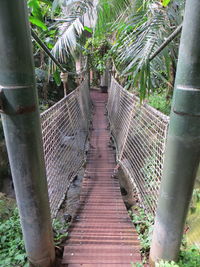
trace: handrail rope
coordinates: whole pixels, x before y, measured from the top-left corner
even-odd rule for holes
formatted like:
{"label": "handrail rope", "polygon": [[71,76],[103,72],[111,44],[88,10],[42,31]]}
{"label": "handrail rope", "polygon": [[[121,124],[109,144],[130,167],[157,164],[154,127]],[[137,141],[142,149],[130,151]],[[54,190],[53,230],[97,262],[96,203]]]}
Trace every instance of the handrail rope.
{"label": "handrail rope", "polygon": [[52,218],[56,216],[58,210],[65,197],[66,191],[68,189],[71,182],[85,164],[86,160],[84,152],[85,150],[88,134],[88,126],[91,116],[91,111],[90,113],[91,104],[87,107],[83,105],[84,112],[81,112],[81,102],[86,94],[89,98],[89,86],[88,88],[87,77],[75,90],[66,96],[40,115],[41,119],[43,142],[44,151],[47,174],[48,187],[50,203]]}
{"label": "handrail rope", "polygon": [[[163,158],[165,147],[166,137],[169,121],[169,117],[162,114],[163,113],[157,111],[146,103],[141,104],[139,98],[127,91],[112,77],[111,88],[109,91],[109,107],[107,104],[108,118],[114,143],[116,148],[117,164],[122,167],[127,172],[130,179],[136,189],[140,202],[146,211],[154,214],[157,203],[158,190],[160,186],[160,179],[163,167]],[[127,101],[122,103],[124,107],[122,111],[118,110],[116,113],[116,108],[111,104],[113,100],[120,97],[120,90],[125,94]],[[123,136],[119,136],[117,131],[120,128],[125,129]],[[150,194],[152,195],[152,200],[148,199]],[[149,182],[148,186],[145,185],[148,180]],[[121,116],[120,120],[115,118]],[[125,115],[127,119],[123,119]]]}

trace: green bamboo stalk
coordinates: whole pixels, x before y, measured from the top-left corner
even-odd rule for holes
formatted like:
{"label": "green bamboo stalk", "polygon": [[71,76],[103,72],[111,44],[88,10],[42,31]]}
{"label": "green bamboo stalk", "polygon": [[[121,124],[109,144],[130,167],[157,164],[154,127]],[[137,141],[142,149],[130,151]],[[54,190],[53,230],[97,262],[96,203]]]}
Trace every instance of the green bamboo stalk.
{"label": "green bamboo stalk", "polygon": [[40,120],[35,82],[33,58],[31,39],[27,12],[26,1],[20,0],[1,0],[0,11],[0,73],[1,105],[2,119],[9,159],[20,216],[25,246],[30,266],[39,267],[53,267],[55,262],[55,254],[53,242],[47,186],[41,134]]}
{"label": "green bamboo stalk", "polygon": [[151,247],[150,256],[151,265],[154,266],[155,262],[161,259],[177,261],[186,218],[193,190],[197,170],[200,158],[200,79],[200,48],[199,44],[200,40],[200,0],[187,0],[186,3],[184,20],[180,45],[177,72],[175,84],[175,89],[171,112],[169,129],[164,164],[164,168],[159,197],[154,229]]}
{"label": "green bamboo stalk", "polygon": [[149,61],[153,60],[166,46],[180,34],[182,29],[182,24],[180,25],[176,28],[172,34],[170,34],[167,38],[160,46],[153,54],[154,55],[150,56]]}
{"label": "green bamboo stalk", "polygon": [[65,68],[63,68],[59,61],[53,56],[51,52],[46,45],[45,45],[34,31],[35,30],[31,29],[31,34],[34,39],[43,50],[51,59],[63,73],[67,72]]}

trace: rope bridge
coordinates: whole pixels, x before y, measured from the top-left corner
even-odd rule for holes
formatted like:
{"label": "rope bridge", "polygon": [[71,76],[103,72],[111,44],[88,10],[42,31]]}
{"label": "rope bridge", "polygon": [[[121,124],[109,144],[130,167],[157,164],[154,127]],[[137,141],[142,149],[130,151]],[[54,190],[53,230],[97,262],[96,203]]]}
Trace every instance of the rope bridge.
{"label": "rope bridge", "polygon": [[[139,98],[125,90],[113,77],[112,77],[107,106],[111,132],[115,140],[117,151],[116,159],[119,164],[128,176],[133,185],[132,189],[137,191],[137,194],[142,206],[149,212],[153,214],[155,213],[163,165],[163,158],[165,142],[169,119],[168,117],[146,104],[141,104]],[[41,114],[41,118],[44,150],[47,175],[50,204],[52,217],[55,217],[60,206],[64,198],[70,183],[78,173],[85,161],[85,143],[87,139],[89,128],[89,123],[91,116],[91,103],[89,94],[88,79],[85,79],[81,85],[75,90],[46,111]]]}
{"label": "rope bridge", "polygon": [[[160,184],[162,173],[165,144],[169,121],[169,117],[156,110],[145,103],[141,104],[140,99],[126,90],[112,77],[108,95],[107,107],[108,117],[111,133],[114,138],[116,149],[116,162],[122,169],[131,182],[133,191],[137,196],[141,205],[149,213],[154,215],[156,209]],[[49,109],[41,114],[43,140],[48,186],[50,204],[52,217],[55,217],[59,208],[65,197],[68,187],[86,161],[85,146],[88,137],[92,103],[91,102],[88,83],[88,79],[85,79],[80,86]],[[78,230],[74,230],[77,226],[75,221],[72,228],[72,234],[69,235],[69,243],[65,244],[66,248],[63,261],[63,265],[69,261],[79,262],[83,255],[81,254],[91,242],[95,242],[96,246],[93,250],[99,255],[98,249],[102,251],[101,247],[103,233],[98,229],[93,229],[95,236],[91,235],[89,228],[80,238],[85,240],[81,245],[80,250],[77,255],[76,249],[73,242],[79,242]],[[83,184],[83,196],[90,199],[92,194],[85,196],[85,191],[94,191],[96,196],[96,190],[103,193],[107,185],[100,177],[101,182],[91,180],[91,184],[97,182],[100,188],[94,187],[95,190],[86,188],[89,184],[86,177]],[[92,217],[96,218],[96,212],[91,211],[92,203],[83,209],[82,205],[89,201],[82,202],[78,222],[83,217],[85,226],[85,219],[89,216],[89,224]],[[91,162],[96,164],[94,168],[92,166],[92,174],[95,179],[97,172],[101,178],[100,169],[106,166],[110,161],[105,161],[105,158],[96,160],[95,155]],[[105,144],[100,142],[97,148],[97,156],[105,150]],[[97,111],[95,128],[102,123]],[[139,247],[137,243],[137,248],[133,254],[134,261],[138,256]],[[93,129],[100,139],[99,130]],[[94,144],[92,143],[90,150],[94,153]],[[105,249],[105,263],[107,260],[106,256],[109,252]],[[102,101],[94,100],[102,105],[101,109],[103,108]],[[87,243],[85,248],[81,247],[85,241]],[[111,233],[111,230],[106,228],[105,232]],[[101,196],[98,201],[101,208],[103,206],[100,203]],[[105,131],[106,127],[104,125],[101,131]],[[106,133],[101,132],[103,139]],[[81,213],[87,211],[89,215]],[[70,257],[76,253],[77,257]],[[103,261],[101,256],[98,261]],[[91,259],[95,256],[91,253]],[[92,93],[93,99],[96,94]],[[109,243],[108,250],[111,249]],[[136,242],[135,238],[132,242]]]}
{"label": "rope bridge", "polygon": [[92,96],[94,106],[93,127],[91,135],[90,146],[80,199],[80,206],[70,228],[68,238],[66,242],[62,262],[63,267],[69,264],[108,264],[112,266],[121,265],[128,266],[132,263],[141,262],[140,247],[137,234],[127,212],[120,193],[119,182],[112,177],[116,165],[114,152],[110,147],[109,142],[110,138],[105,115],[105,107],[106,101],[111,130],[116,142],[117,152],[116,159],[129,176],[133,184],[133,191],[135,187],[142,205],[151,212],[155,211],[163,161],[164,142],[168,123],[167,118],[148,106],[141,106],[139,99],[126,91],[112,78],[109,95],[107,103],[107,95],[92,91],[90,94],[87,79],[73,92],[61,100],[41,115],[44,151],[48,185],[51,214],[54,218],[65,197],[69,185],[85,162],[85,144],[88,136],[91,110],[90,95]]}

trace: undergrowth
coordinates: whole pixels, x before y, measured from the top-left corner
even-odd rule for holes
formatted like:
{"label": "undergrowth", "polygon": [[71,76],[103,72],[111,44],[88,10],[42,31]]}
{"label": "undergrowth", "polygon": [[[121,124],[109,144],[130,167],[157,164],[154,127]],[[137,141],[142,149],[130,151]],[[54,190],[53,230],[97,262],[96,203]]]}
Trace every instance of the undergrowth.
{"label": "undergrowth", "polygon": [[[140,243],[141,247],[141,252],[143,260],[143,263],[138,263],[132,264],[132,267],[140,267],[144,266],[144,264],[148,262],[149,255],[152,235],[153,231],[153,217],[151,214],[147,214],[142,208],[135,206],[129,213],[131,217],[133,223],[139,236]],[[200,265],[200,253],[199,249],[195,246],[189,246],[185,240],[185,238],[183,238],[183,240],[179,256],[179,258],[178,262],[170,261],[164,261],[162,260],[158,263],[156,263],[155,267],[199,267]]]}
{"label": "undergrowth", "polygon": [[148,100],[148,104],[156,109],[160,111],[166,115],[168,115],[170,114],[171,104],[171,100],[166,99],[166,93],[162,92],[158,93],[160,92],[155,92],[149,96]]}
{"label": "undergrowth", "polygon": [[[133,209],[132,207],[132,211],[129,211],[132,221],[135,226],[137,233],[138,233],[141,247],[141,252],[144,264],[146,262],[149,256],[149,254],[151,241],[153,230],[153,216],[150,214],[147,215],[143,209],[137,206],[136,205]],[[133,265],[138,267],[141,265]]]}
{"label": "undergrowth", "polygon": [[186,246],[186,247],[181,249],[179,257],[179,261],[177,263],[173,261],[161,261],[158,263],[156,263],[156,267],[199,267],[200,265],[200,255],[199,250],[198,248],[194,246],[190,247]]}
{"label": "undergrowth", "polygon": [[[5,267],[27,267],[29,266],[25,250],[24,242],[22,236],[22,232],[20,222],[18,209],[17,209],[16,205],[5,208],[6,204],[4,200],[0,199],[0,218],[1,216],[0,225],[0,266]],[[63,224],[59,219],[53,219],[53,226],[54,240],[56,247],[65,239],[67,235],[67,230],[68,224]]]}

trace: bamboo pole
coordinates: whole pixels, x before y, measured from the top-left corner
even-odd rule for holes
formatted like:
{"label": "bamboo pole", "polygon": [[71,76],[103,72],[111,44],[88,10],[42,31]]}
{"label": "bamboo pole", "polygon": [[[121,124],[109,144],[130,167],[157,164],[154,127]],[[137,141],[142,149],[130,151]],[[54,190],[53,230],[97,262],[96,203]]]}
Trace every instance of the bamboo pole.
{"label": "bamboo pole", "polygon": [[180,24],[174,31],[174,32],[167,37],[167,38],[160,46],[153,54],[154,55],[150,56],[149,61],[153,60],[166,46],[180,34],[182,29],[182,24]]}
{"label": "bamboo pole", "polygon": [[34,31],[35,30],[31,29],[31,34],[34,39],[43,50],[51,59],[63,73],[67,72],[65,68],[63,68],[59,61],[56,59],[48,48],[41,40]]}
{"label": "bamboo pole", "polygon": [[200,79],[200,48],[199,44],[200,40],[200,0],[187,0],[186,3],[184,20],[180,45],[177,72],[175,84],[175,89],[171,112],[169,129],[164,164],[164,169],[158,203],[152,242],[151,246],[150,257],[151,265],[154,266],[155,262],[161,259],[168,260],[173,260],[177,261],[182,238],[187,213],[193,190],[197,170],[200,158]]}
{"label": "bamboo pole", "polygon": [[1,105],[2,119],[9,159],[20,216],[25,246],[30,266],[39,267],[53,267],[55,263],[55,255],[52,234],[49,204],[42,143],[40,120],[35,82],[31,40],[27,11],[26,1],[20,0],[1,0],[0,15],[0,73]]}

